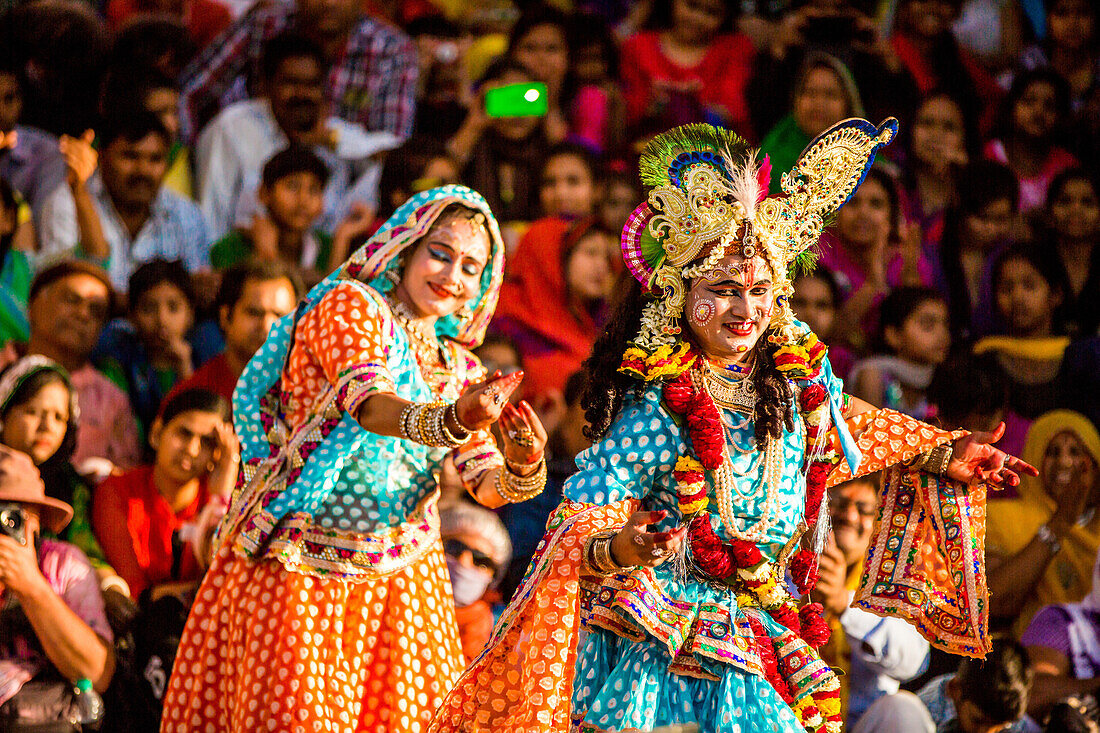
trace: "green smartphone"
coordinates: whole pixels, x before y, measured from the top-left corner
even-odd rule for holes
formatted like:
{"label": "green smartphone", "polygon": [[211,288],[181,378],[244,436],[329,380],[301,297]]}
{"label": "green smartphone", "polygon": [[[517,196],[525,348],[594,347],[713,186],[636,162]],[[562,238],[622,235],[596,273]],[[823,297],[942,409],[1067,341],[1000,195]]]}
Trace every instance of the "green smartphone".
{"label": "green smartphone", "polygon": [[541,117],[546,115],[548,110],[547,87],[542,83],[528,83],[524,82],[497,87],[487,90],[485,94],[485,111],[488,116],[494,118],[527,117]]}

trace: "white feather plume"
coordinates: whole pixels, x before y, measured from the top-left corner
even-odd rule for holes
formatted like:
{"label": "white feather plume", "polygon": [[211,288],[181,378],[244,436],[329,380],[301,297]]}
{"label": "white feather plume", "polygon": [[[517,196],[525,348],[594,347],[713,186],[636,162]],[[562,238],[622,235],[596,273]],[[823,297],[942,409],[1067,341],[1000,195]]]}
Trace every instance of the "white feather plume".
{"label": "white feather plume", "polygon": [[727,165],[731,173],[729,187],[729,192],[736,202],[740,202],[744,208],[746,216],[749,220],[753,219],[758,200],[762,199],[758,177],[757,150],[751,149],[740,165],[734,164],[732,157],[727,151]]}

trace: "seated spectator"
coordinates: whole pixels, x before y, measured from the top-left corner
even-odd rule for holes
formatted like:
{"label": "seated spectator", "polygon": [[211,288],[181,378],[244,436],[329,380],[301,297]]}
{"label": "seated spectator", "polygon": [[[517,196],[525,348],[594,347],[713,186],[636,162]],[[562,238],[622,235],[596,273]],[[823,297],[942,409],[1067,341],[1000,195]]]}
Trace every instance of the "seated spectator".
{"label": "seated spectator", "polygon": [[125,393],[91,363],[90,357],[112,310],[113,292],[106,272],[92,264],[77,259],[58,263],[38,273],[30,288],[28,310],[30,333],[27,343],[16,347],[18,355],[42,355],[60,364],[68,373],[76,392],[81,417],[72,462],[81,473],[108,474],[115,468],[124,469],[137,464],[141,455],[138,427]]}
{"label": "seated spectator", "polygon": [[1100,543],[1100,517],[1096,510],[1100,502],[1100,435],[1095,427],[1081,414],[1059,409],[1036,420],[1028,433],[1022,457],[1040,470],[1037,478],[1022,476],[1018,498],[1000,499],[996,494],[988,501],[986,547],[991,617],[1012,625],[1017,635],[1023,632],[1039,608],[1048,604],[1080,602],[1091,588],[1091,573]]}
{"label": "seated spectator", "polygon": [[873,168],[848,202],[837,212],[835,224],[823,239],[820,264],[834,274],[843,295],[840,311],[840,322],[849,325],[844,333],[838,334],[843,341],[857,348],[863,347],[878,325],[874,310],[891,289],[900,286],[922,286],[931,283],[931,266],[922,258],[919,230],[902,219],[897,184],[891,175],[878,168]]}
{"label": "seated spectator", "polygon": [[639,202],[646,197],[638,184],[639,178],[623,161],[614,161],[601,167],[597,174],[597,198],[596,215],[602,224],[608,231],[621,232],[627,220]]}
{"label": "seated spectator", "polygon": [[957,338],[985,335],[993,330],[992,257],[1009,242],[1018,223],[1018,199],[1019,187],[1014,175],[1006,166],[989,161],[975,161],[960,172],[956,202],[945,211],[943,232],[940,244],[937,270],[943,274],[936,280],[948,299],[952,331]]}
{"label": "seated spectator", "polygon": [[[936,367],[926,393],[927,399],[934,412],[936,424],[945,429],[961,429],[994,433],[1002,422],[1006,431],[996,446],[1011,455],[1021,455],[1031,422],[1013,412],[1007,405],[1007,379],[1003,370],[991,355],[975,356],[967,347],[950,355]],[[1014,498],[1017,494],[1016,487],[1005,487],[996,495],[998,499]]]}
{"label": "seated spectator", "polygon": [[129,319],[117,319],[109,324],[100,337],[93,359],[101,371],[126,391],[132,408],[143,430],[147,434],[164,398],[176,383],[191,377],[195,366],[193,349],[188,337],[195,321],[196,297],[190,276],[180,263],[155,260],[140,266],[130,278],[128,299]]}
{"label": "seated spectator", "polygon": [[653,4],[646,28],[627,39],[622,46],[622,78],[626,103],[626,118],[635,138],[690,122],[706,122],[730,128],[748,140],[758,139],[752,128],[745,88],[751,73],[754,50],[750,38],[733,30],[736,12],[732,3],[715,0],[689,3],[685,0],[662,0]]}
{"label": "seated spectator", "polygon": [[1070,83],[1071,105],[1075,111],[1082,108],[1090,91],[1100,87],[1100,57],[1096,53],[1100,19],[1096,5],[1086,0],[1050,0],[1045,3],[1046,35],[1023,51],[1018,61],[1019,66],[1024,69],[1050,68]]}
{"label": "seated spectator", "polygon": [[841,298],[840,289],[836,279],[826,267],[817,267],[812,273],[800,275],[793,280],[794,291],[791,297],[791,306],[797,317],[808,325],[815,334],[824,342],[829,344],[829,358],[834,374],[845,380],[855,362],[855,354],[838,339],[834,339]]}
{"label": "seated spectator", "polygon": [[458,166],[439,139],[416,135],[411,138],[400,147],[386,154],[379,180],[379,206],[371,234],[402,204],[416,193],[460,181]]}
{"label": "seated spectator", "polygon": [[928,642],[911,626],[900,618],[882,618],[851,606],[859,581],[875,521],[879,476],[874,474],[833,486],[828,492],[833,535],[820,557],[819,579],[813,597],[824,605],[826,620],[834,631],[821,656],[831,665],[843,669],[847,696],[847,724],[853,726],[876,699],[898,693],[901,683],[917,676],[927,666],[930,648]]}
{"label": "seated spectator", "polygon": [[31,207],[37,228],[42,229],[42,208],[50,194],[66,182],[66,167],[58,149],[58,141],[54,136],[36,128],[19,124],[23,106],[23,97],[19,71],[10,65],[6,66],[0,65],[0,176],[10,184]]}
{"label": "seated spectator", "polygon": [[527,70],[535,81],[544,83],[547,87],[548,109],[543,125],[548,141],[553,145],[564,141],[568,132],[568,124],[564,111],[567,100],[564,96],[571,91],[572,80],[568,79],[570,54],[569,18],[558,9],[536,2],[526,9],[517,19],[510,32],[506,56]]}
{"label": "seated spectator", "polygon": [[274,154],[290,145],[310,149],[327,167],[323,212],[320,228],[331,232],[354,201],[377,207],[375,186],[377,170],[370,157],[399,143],[398,138],[387,132],[369,132],[360,125],[326,114],[325,82],[329,71],[324,51],[313,40],[289,32],[273,38],[264,45],[256,97],[226,106],[201,132],[195,147],[196,180],[199,205],[215,238],[229,234],[236,224],[249,222],[257,212],[256,190],[260,184],[263,166]]}
{"label": "seated spectator", "polygon": [[455,133],[465,117],[470,85],[469,78],[470,70],[467,55],[473,41],[468,23],[459,24],[434,11],[410,21],[403,26],[417,49],[418,65],[418,77],[414,136],[444,141]]}
{"label": "seated spectator", "polygon": [[303,292],[297,273],[280,261],[247,261],[225,270],[215,301],[218,325],[225,337],[225,349],[196,370],[190,378],[178,383],[168,395],[169,402],[178,394],[191,389],[204,389],[223,397],[231,406],[234,388],[247,363],[266,340],[269,330],[276,320],[292,312]]}
{"label": "seated spectator", "polygon": [[594,159],[584,148],[566,143],[550,148],[542,167],[539,194],[540,207],[543,216],[570,219],[592,216],[596,202],[596,167]]}
{"label": "seated spectator", "polygon": [[222,108],[247,96],[247,90],[256,88],[260,75],[261,48],[271,39],[289,30],[314,39],[325,51],[325,68],[332,66],[323,90],[323,98],[331,101],[333,115],[370,131],[388,132],[402,140],[412,134],[417,76],[416,49],[398,28],[364,14],[363,5],[356,0],[305,0],[293,3],[255,4],[206,48],[182,73],[181,126],[183,140],[193,142],[204,125]]}
{"label": "seated spectator", "polygon": [[537,178],[549,146],[544,120],[538,116],[490,118],[485,110],[484,92],[492,87],[533,82],[535,77],[522,66],[507,59],[500,59],[491,65],[480,82],[478,101],[471,105],[459,131],[447,142],[447,150],[463,170],[462,180],[483,195],[502,224],[532,221],[538,217],[539,201],[539,182]]}
{"label": "seated spectator", "polygon": [[586,422],[581,400],[585,388],[586,374],[582,371],[572,373],[565,383],[562,395],[562,410],[552,418],[556,424],[551,428],[546,448],[548,478],[544,491],[536,497],[527,501],[504,505],[498,513],[507,530],[512,546],[512,558],[500,587],[503,600],[507,602],[518,587],[538,545],[545,533],[547,521],[560,502],[565,481],[577,471],[576,457],[592,444],[583,433]]}
{"label": "seated spectator", "polygon": [[984,659],[968,658],[961,662],[956,673],[944,675],[930,681],[916,695],[906,692],[875,702],[852,733],[1038,733],[1039,727],[1025,715],[1029,702],[1032,673],[1029,668],[1027,652],[1014,641],[999,638],[993,642],[993,650]]}
{"label": "seated spectator", "polygon": [[1100,694],[1100,562],[1093,569],[1091,589],[1081,602],[1050,605],[1041,609],[1034,617],[1021,638],[1021,642],[1026,648],[1035,674],[1029,704],[1029,713],[1036,719],[1043,719],[1053,706],[1068,697]]}
{"label": "seated spectator", "polygon": [[1049,190],[1043,226],[1045,241],[1050,244],[1064,273],[1065,302],[1063,307],[1067,322],[1067,330],[1072,334],[1090,336],[1096,334],[1100,323],[1100,299],[1094,296],[1100,292],[1100,186],[1095,177],[1080,167],[1065,170],[1053,179]]}
{"label": "seated spectator", "polygon": [[195,48],[203,49],[231,24],[233,19],[227,7],[216,0],[107,0],[105,13],[108,29],[116,33],[129,19],[139,14],[160,14],[172,17],[184,24]]}
{"label": "seated spectator", "polygon": [[849,376],[851,394],[881,407],[897,410],[921,420],[930,420],[934,414],[925,395],[935,369],[946,358],[950,345],[947,305],[940,295],[930,288],[902,287],[893,291],[882,302],[879,310],[880,316],[878,354],[855,364]]}
{"label": "seated spectator", "polygon": [[231,422],[229,405],[224,399],[206,390],[183,390],[167,401],[161,414],[154,422],[149,438],[155,452],[155,462],[106,479],[96,488],[92,525],[108,560],[128,584],[135,599],[148,591],[151,602],[167,592],[181,597],[195,589],[208,563],[207,530],[214,530],[206,509],[213,501],[223,514],[239,468],[239,451]]}
{"label": "seated spectator", "polygon": [[849,70],[836,58],[822,54],[809,55],[796,77],[792,89],[790,112],[777,123],[763,138],[760,148],[762,153],[770,157],[772,168],[771,193],[779,193],[781,176],[793,167],[799,156],[813,138],[837,122],[850,117],[862,117],[864,113],[859,91]]}
{"label": "seated spectator", "polygon": [[29,455],[36,467],[45,486],[46,495],[69,505],[73,511],[72,517],[60,539],[77,546],[91,561],[104,581],[118,577],[108,563],[92,531],[92,493],[88,481],[78,473],[71,462],[80,422],[79,410],[69,376],[61,366],[42,356],[34,355],[18,360],[0,373],[0,444]]}
{"label": "seated spectator", "polygon": [[984,153],[987,158],[1009,166],[1016,175],[1020,185],[1020,209],[1025,212],[1045,205],[1048,186],[1057,174],[1078,164],[1074,156],[1058,144],[1056,135],[1070,114],[1068,85],[1064,79],[1048,69],[1040,69],[1021,73],[1017,76],[1003,103],[1003,108],[996,132],[998,136],[986,145]]}
{"label": "seated spectator", "polygon": [[1062,284],[1057,272],[1057,264],[1046,255],[1031,247],[1022,246],[1007,249],[994,259],[992,267],[992,284],[995,307],[995,333],[1004,335],[987,336],[974,344],[974,354],[994,354],[1010,380],[1009,406],[1024,418],[1033,419],[1057,406],[1060,389],[1058,376],[1069,339],[1063,335],[1058,318],[1063,297]]}
{"label": "seated spectator", "polygon": [[28,253],[16,247],[16,236],[20,206],[15,192],[5,179],[0,176],[0,286],[0,346],[13,341],[25,341],[29,335],[26,308],[32,274],[31,262]]}
{"label": "seated spectator", "polygon": [[[0,616],[0,666],[4,671],[4,684],[0,692],[0,720],[19,720],[14,730],[32,730],[34,725],[67,721],[73,680],[90,680],[95,690],[105,693],[116,668],[113,640],[96,576],[86,558],[74,545],[40,536],[41,530],[60,534],[72,515],[72,508],[65,503],[45,496],[43,484],[30,458],[16,451],[0,446],[0,501],[17,505],[24,524],[10,534],[0,533],[0,594],[5,600],[5,611]],[[52,687],[54,694],[44,694]]]}
{"label": "seated spectator", "polygon": [[619,82],[621,78],[618,47],[613,33],[604,20],[590,12],[572,17],[572,33],[573,39],[569,74],[576,89],[564,109],[569,131],[568,141],[581,145],[596,154],[619,149],[625,141],[626,128],[626,101]]}
{"label": "seated spectator", "polygon": [[500,580],[511,556],[511,548],[507,533],[497,516],[492,512],[463,500],[440,510],[440,528],[455,604],[455,608],[462,648],[467,661],[472,661],[488,641],[492,631],[494,620],[492,605],[486,596],[488,591]]}
{"label": "seated spectator", "polygon": [[897,7],[891,40],[895,53],[914,81],[920,94],[925,95],[935,90],[945,91],[965,105],[965,117],[988,123],[987,112],[993,109],[1000,96],[1000,91],[995,81],[959,44],[952,33],[952,24],[958,17],[963,0],[900,0]]}
{"label": "seated spectator", "polygon": [[172,140],[167,159],[168,169],[163,180],[164,188],[190,200],[195,196],[192,178],[190,149],[181,142],[179,135],[179,86],[175,79],[156,69],[136,67],[132,58],[124,61],[116,61],[117,66],[109,70],[102,98],[102,107],[106,114],[127,114],[123,110],[145,111],[155,115],[169,134]]}
{"label": "seated spectator", "polygon": [[543,400],[560,397],[566,378],[581,367],[601,330],[614,279],[612,259],[617,253],[615,235],[602,229],[591,217],[571,224],[559,219],[547,218],[536,222],[527,232],[509,263],[497,310],[492,324],[493,330],[512,339],[522,356],[524,367],[524,396],[541,409]]}
{"label": "seated spectator", "polygon": [[924,252],[930,261],[938,261],[939,246],[943,235],[945,210],[967,192],[961,191],[959,182],[966,165],[974,156],[978,142],[972,120],[966,118],[961,104],[943,92],[933,92],[922,99],[915,113],[909,133],[905,138],[906,144],[905,168],[902,181],[904,217],[920,227]]}
{"label": "seated spectator", "polygon": [[43,215],[44,227],[40,233],[41,253],[48,256],[75,255],[104,264],[116,289],[125,290],[130,276],[139,264],[157,258],[181,260],[192,273],[209,267],[207,228],[196,205],[163,187],[172,137],[154,114],[146,112],[133,112],[110,117],[99,133],[100,155],[93,151],[90,130],[82,139],[62,138],[62,151],[69,167],[68,186],[57,189],[46,203]]}

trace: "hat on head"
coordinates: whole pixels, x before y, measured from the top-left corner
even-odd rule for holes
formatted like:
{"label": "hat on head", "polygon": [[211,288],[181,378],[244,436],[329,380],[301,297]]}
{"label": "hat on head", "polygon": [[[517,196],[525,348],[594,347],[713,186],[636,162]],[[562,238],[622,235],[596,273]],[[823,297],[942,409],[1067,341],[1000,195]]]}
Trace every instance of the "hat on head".
{"label": "hat on head", "polygon": [[29,456],[0,444],[0,502],[11,502],[36,505],[40,513],[41,523],[44,528],[54,533],[60,533],[72,518],[73,508],[64,502],[45,496],[45,487],[37,469]]}

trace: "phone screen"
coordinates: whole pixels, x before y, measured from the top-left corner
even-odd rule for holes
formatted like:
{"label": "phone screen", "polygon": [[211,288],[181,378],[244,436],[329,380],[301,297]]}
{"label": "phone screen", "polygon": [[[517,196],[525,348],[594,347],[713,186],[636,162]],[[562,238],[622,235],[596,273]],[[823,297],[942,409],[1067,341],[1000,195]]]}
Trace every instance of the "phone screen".
{"label": "phone screen", "polygon": [[485,111],[488,116],[494,118],[525,117],[541,117],[546,115],[548,110],[547,89],[546,84],[525,82],[492,88],[485,93]]}

